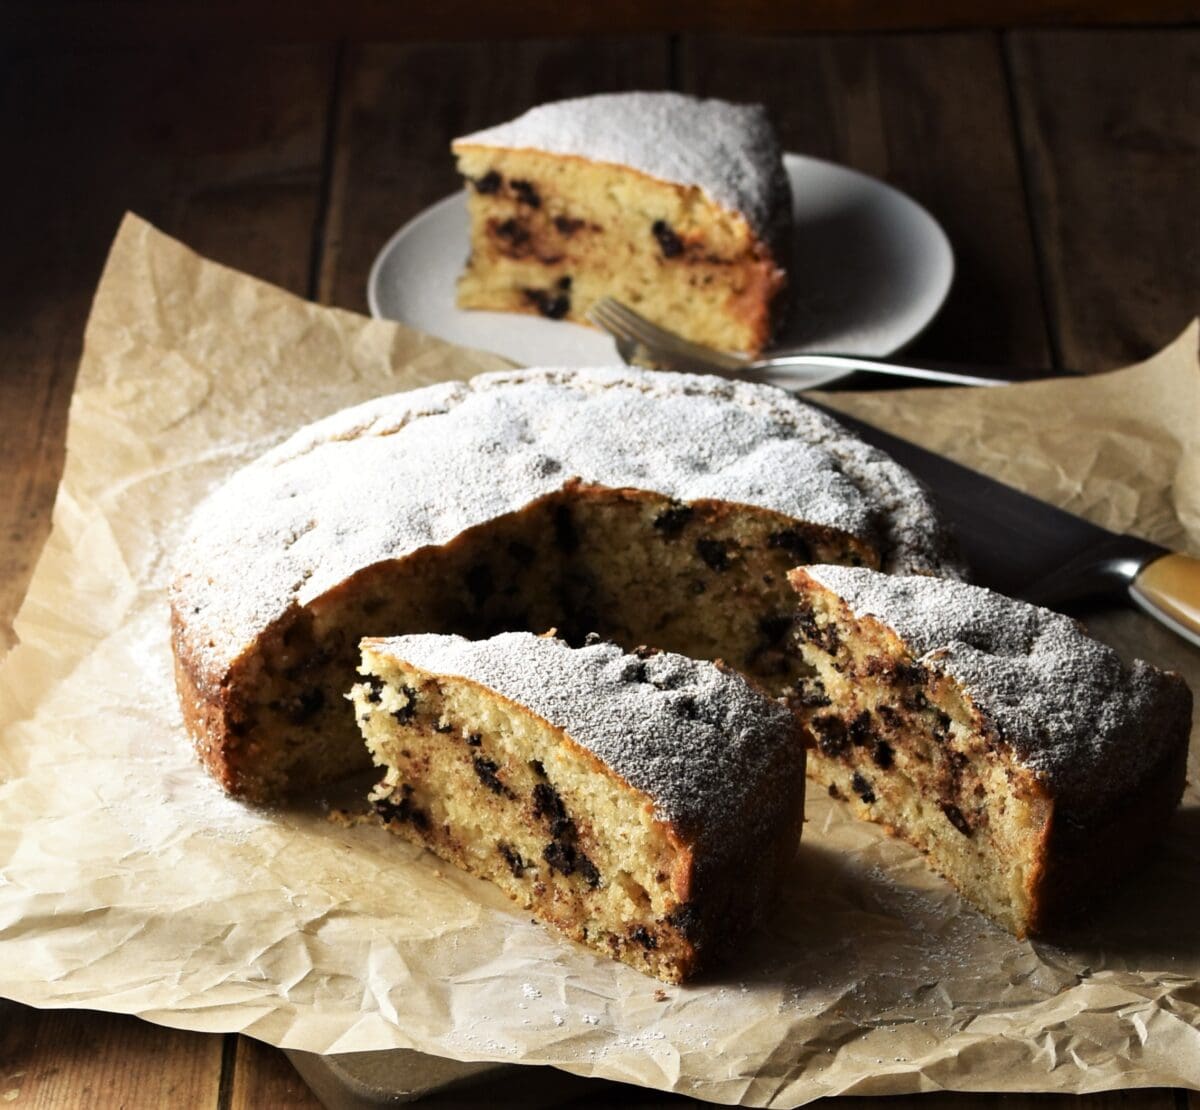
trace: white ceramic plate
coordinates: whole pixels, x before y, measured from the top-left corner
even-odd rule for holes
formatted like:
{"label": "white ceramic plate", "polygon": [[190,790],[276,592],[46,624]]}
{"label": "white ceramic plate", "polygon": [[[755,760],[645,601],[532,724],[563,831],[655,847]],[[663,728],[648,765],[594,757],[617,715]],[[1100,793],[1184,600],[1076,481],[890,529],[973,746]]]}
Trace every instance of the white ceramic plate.
{"label": "white ceramic plate", "polygon": [[[778,345],[869,356],[890,355],[912,340],[934,318],[950,287],[955,263],[947,237],[930,214],[904,194],[864,174],[813,158],[789,153],[784,157],[794,196],[795,228],[790,276],[792,295],[790,322]],[[455,283],[468,252],[468,224],[463,191],[428,207],[393,236],[376,257],[368,279],[368,303],[373,316],[397,320],[444,339],[475,348],[493,351],[524,365],[584,366],[620,363],[613,341],[605,334],[584,326],[518,314],[459,310],[455,303]],[[843,376],[838,372],[814,372],[810,385]]]}

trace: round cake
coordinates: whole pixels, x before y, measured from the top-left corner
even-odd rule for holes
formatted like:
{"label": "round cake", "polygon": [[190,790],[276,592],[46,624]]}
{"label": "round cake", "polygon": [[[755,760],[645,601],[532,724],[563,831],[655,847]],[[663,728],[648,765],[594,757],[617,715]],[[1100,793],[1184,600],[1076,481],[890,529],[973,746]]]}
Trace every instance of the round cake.
{"label": "round cake", "polygon": [[179,553],[171,597],[176,674],[185,721],[208,768],[231,793],[265,801],[367,767],[367,756],[342,698],[353,682],[360,638],[428,631],[483,638],[505,630],[557,630],[574,643],[593,631],[630,649],[641,644],[725,662],[774,690],[790,684],[801,665],[786,642],[795,606],[785,572],[803,562],[860,565],[897,573],[956,573],[949,537],[924,488],[901,467],[817,410],[772,387],[623,369],[506,371],[382,398],[319,421],[241,471],[197,509]]}

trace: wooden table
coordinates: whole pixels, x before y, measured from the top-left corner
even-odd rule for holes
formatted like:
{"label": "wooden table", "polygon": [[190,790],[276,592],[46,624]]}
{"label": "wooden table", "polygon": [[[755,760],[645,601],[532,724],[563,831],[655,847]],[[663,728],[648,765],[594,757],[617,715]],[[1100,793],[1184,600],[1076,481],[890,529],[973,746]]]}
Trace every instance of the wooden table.
{"label": "wooden table", "polygon": [[[66,414],[90,297],[122,210],[133,209],[205,254],[324,303],[365,311],[365,278],[375,251],[401,223],[456,187],[446,141],[544,100],[599,90],[664,87],[767,103],[790,149],[849,164],[909,192],[943,223],[957,252],[958,276],[944,312],[913,349],[928,358],[1094,372],[1139,359],[1173,338],[1197,312],[1200,269],[1200,31],[1191,28],[826,35],[765,39],[679,35],[508,42],[118,45],[54,47],[32,41],[0,53],[0,120],[4,120],[0,296],[0,647],[11,641],[11,624],[47,531],[62,460]],[[39,1011],[0,1002],[0,1104],[7,1106],[317,1106],[282,1054],[243,1037],[183,1033],[98,1013]],[[1195,1093],[1153,1091],[1085,1098],[1079,1105],[1200,1110]],[[928,1098],[955,1107],[1054,1101],[949,1095]],[[682,1105],[652,1092],[620,1092],[623,1106]],[[598,1082],[580,1104],[605,1105],[618,1090]]]}

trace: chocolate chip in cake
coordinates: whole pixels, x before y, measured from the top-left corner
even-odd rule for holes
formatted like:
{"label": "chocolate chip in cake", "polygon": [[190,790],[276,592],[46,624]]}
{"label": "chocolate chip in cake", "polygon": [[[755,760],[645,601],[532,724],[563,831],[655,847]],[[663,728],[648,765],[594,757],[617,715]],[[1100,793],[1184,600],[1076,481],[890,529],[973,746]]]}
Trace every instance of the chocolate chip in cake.
{"label": "chocolate chip in cake", "polygon": [[877,739],[871,724],[870,711],[862,710],[849,725],[849,734],[851,742],[857,747],[866,747]]}
{"label": "chocolate chip in cake", "polygon": [[574,873],[577,865],[578,854],[572,843],[556,839],[547,844],[543,852],[543,858],[552,869],[568,876]]}
{"label": "chocolate chip in cake", "polygon": [[526,865],[518,851],[504,842],[499,842],[497,846],[499,852],[515,878],[523,878]]}
{"label": "chocolate chip in cake", "polygon": [[700,932],[702,921],[702,914],[698,906],[692,902],[686,902],[679,905],[668,914],[666,919],[669,924],[680,931],[686,938],[694,940]]}
{"label": "chocolate chip in cake", "polygon": [[541,198],[534,186],[528,181],[520,179],[515,179],[510,182],[510,186],[515,194],[518,202],[538,209],[541,205]]}
{"label": "chocolate chip in cake", "polygon": [[688,720],[696,720],[699,716],[699,711],[696,700],[689,696],[685,696],[678,699],[675,705],[677,712],[684,718]]}
{"label": "chocolate chip in cake", "polygon": [[670,539],[677,538],[694,514],[694,510],[691,506],[681,503],[672,505],[658,514],[652,522],[654,528]]}
{"label": "chocolate chip in cake", "polygon": [[574,826],[567,814],[560,795],[549,783],[538,783],[532,792],[533,804],[533,815],[534,819],[545,818],[550,822],[552,836],[558,838],[573,830]]}
{"label": "chocolate chip in cake", "polygon": [[920,690],[908,691],[908,693],[904,700],[906,705],[910,708],[917,710],[922,710],[929,707],[928,701],[924,693]]}
{"label": "chocolate chip in cake", "polygon": [[696,550],[704,562],[714,571],[722,572],[728,569],[730,564],[728,549],[728,544],[724,541],[707,538],[701,538],[696,541]]}
{"label": "chocolate chip in cake", "polygon": [[802,603],[797,606],[793,616],[793,623],[798,641],[811,643],[830,654],[836,654],[841,645],[840,639],[831,624],[823,626],[818,623],[815,613],[809,604]]}
{"label": "chocolate chip in cake", "polygon": [[861,799],[864,803],[871,804],[875,802],[876,798],[873,790],[867,780],[857,772],[852,775],[851,785],[853,790]]}
{"label": "chocolate chip in cake", "polygon": [[820,678],[814,675],[798,679],[794,690],[789,699],[793,704],[808,708],[822,708],[830,705],[831,701]]}
{"label": "chocolate chip in cake", "polygon": [[768,534],[768,548],[783,550],[799,563],[808,563],[812,561],[811,550],[807,541],[801,533],[793,528]]}
{"label": "chocolate chip in cake", "polygon": [[501,176],[496,170],[490,170],[480,178],[474,179],[472,183],[476,192],[480,194],[489,195],[498,192],[504,182]]}
{"label": "chocolate chip in cake", "polygon": [[928,674],[924,667],[917,663],[897,662],[893,668],[895,681],[912,685],[921,685],[926,681]]}
{"label": "chocolate chip in cake", "polygon": [[494,235],[507,241],[514,246],[518,246],[529,241],[530,233],[521,222],[514,218],[509,219],[492,224],[491,228]]}
{"label": "chocolate chip in cake", "polygon": [[571,237],[585,222],[581,219],[576,219],[563,215],[559,215],[554,217],[553,223],[556,230],[565,237]]}
{"label": "chocolate chip in cake", "polygon": [[467,734],[466,741],[467,745],[473,747],[480,747],[482,744],[482,735],[478,732]]}
{"label": "chocolate chip in cake", "polygon": [[836,784],[830,783],[827,789],[828,795],[832,798],[838,800],[844,800],[843,796]]}
{"label": "chocolate chip in cake", "polygon": [[657,241],[665,258],[675,258],[684,252],[684,245],[680,238],[666,222],[660,219],[655,221],[652,225],[651,230],[654,237]]}
{"label": "chocolate chip in cake", "polygon": [[368,690],[365,696],[367,701],[373,704],[379,704],[381,697],[383,688],[383,684],[377,677],[371,676],[367,678]]}
{"label": "chocolate chip in cake", "polygon": [[847,748],[847,732],[845,722],[837,715],[822,715],[812,718],[810,723],[812,730],[816,733],[818,747],[823,754],[832,757],[837,757],[843,754]]}
{"label": "chocolate chip in cake", "polygon": [[417,692],[412,686],[402,685],[399,690],[407,699],[406,704],[392,711],[393,718],[400,724],[406,724],[410,722],[415,714],[417,702]]}
{"label": "chocolate chip in cake", "polygon": [[593,889],[599,887],[601,877],[598,869],[588,856],[582,853],[577,853],[576,868],[589,886]]}
{"label": "chocolate chip in cake", "polygon": [[536,760],[529,761],[529,766],[536,776],[543,778],[547,777],[542,761]]}
{"label": "chocolate chip in cake", "polygon": [[412,787],[405,784],[402,788],[402,795],[399,801],[384,799],[373,802],[373,809],[385,823],[397,822],[410,823],[419,829],[424,830],[428,828],[429,820],[426,813],[413,805],[411,799]]}
{"label": "chocolate chip in cake", "polygon": [[950,823],[961,833],[966,836],[971,836],[972,830],[970,825],[957,805],[949,802],[939,802],[940,808]]}
{"label": "chocolate chip in cake", "polygon": [[494,793],[513,797],[512,793],[498,777],[498,766],[495,762],[480,756],[474,756],[473,763],[475,772],[480,781],[490,790]]}
{"label": "chocolate chip in cake", "polygon": [[570,275],[561,276],[556,283],[556,288],[563,291],[569,291],[572,287],[572,279]]}
{"label": "chocolate chip in cake", "polygon": [[453,727],[448,721],[440,720],[434,724],[434,732],[441,734],[447,734],[453,731]]}
{"label": "chocolate chip in cake", "polygon": [[630,929],[628,933],[630,940],[641,945],[645,950],[652,950],[657,948],[657,938],[652,934],[642,925],[636,925]]}
{"label": "chocolate chip in cake", "polygon": [[570,298],[564,293],[556,294],[550,291],[535,289],[525,289],[521,291],[528,302],[533,304],[541,315],[551,319],[563,319],[570,310]]}
{"label": "chocolate chip in cake", "polygon": [[872,755],[874,761],[878,767],[885,770],[889,769],[893,766],[894,760],[894,753],[892,748],[885,740],[878,740],[875,745]]}

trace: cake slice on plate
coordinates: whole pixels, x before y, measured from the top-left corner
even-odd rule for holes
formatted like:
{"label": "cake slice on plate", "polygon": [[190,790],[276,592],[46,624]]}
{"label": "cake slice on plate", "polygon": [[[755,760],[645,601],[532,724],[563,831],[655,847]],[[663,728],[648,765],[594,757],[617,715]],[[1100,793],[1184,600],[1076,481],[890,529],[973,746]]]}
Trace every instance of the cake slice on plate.
{"label": "cake slice on plate", "polygon": [[803,811],[804,747],[792,713],[720,666],[666,653],[627,654],[613,644],[597,642],[575,649],[556,639],[509,632],[481,642],[437,634],[363,640],[363,680],[352,692],[357,719],[375,762],[385,773],[371,796],[376,811],[391,830],[498,886],[543,921],[588,946],[666,981],[681,981],[768,910],[798,843]]}
{"label": "cake slice on plate", "polygon": [[794,569],[788,577],[800,596],[794,638],[816,675],[798,687],[791,700],[811,731],[809,775],[863,816],[909,841],[976,906],[1019,936],[1045,931],[1140,858],[1164,830],[1183,790],[1190,728],[1192,694],[1179,676],[1138,661],[1129,666],[1067,617],[964,583],[931,577],[891,576],[860,568],[811,566]]}
{"label": "cake slice on plate", "polygon": [[652,320],[701,344],[727,350],[759,352],[769,340],[782,312],[792,201],[777,139],[762,107],[667,93],[637,92],[591,96],[541,105],[508,123],[454,140],[452,148],[467,184],[472,250],[457,290],[460,307],[538,313],[551,318],[585,321],[589,306],[606,294],[628,303]]}

